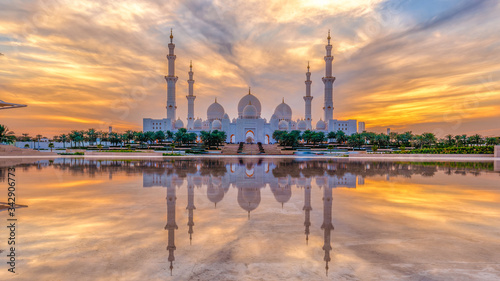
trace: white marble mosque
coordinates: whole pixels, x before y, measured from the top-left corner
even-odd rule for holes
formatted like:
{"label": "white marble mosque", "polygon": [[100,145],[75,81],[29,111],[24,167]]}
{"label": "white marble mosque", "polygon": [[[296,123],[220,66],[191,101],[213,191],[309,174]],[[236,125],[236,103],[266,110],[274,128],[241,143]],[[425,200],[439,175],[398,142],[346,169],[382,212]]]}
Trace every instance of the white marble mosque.
{"label": "white marble mosque", "polygon": [[[176,117],[176,83],[178,78],[175,74],[175,62],[176,56],[174,52],[175,47],[172,32],[170,36],[169,52],[167,56],[168,64],[168,74],[165,78],[167,83],[167,117],[162,119],[143,118],[143,131],[176,131],[181,128],[185,128],[190,132],[194,132],[199,135],[201,131],[222,130],[227,134],[227,143],[252,142],[260,142],[266,144],[276,142],[272,137],[274,131],[279,130],[289,131],[294,130],[304,131],[313,130],[327,133],[333,131],[343,131],[348,135],[358,132],[357,119],[341,120],[333,119],[333,84],[336,78],[332,76],[332,65],[333,61],[330,31],[328,32],[325,61],[325,75],[322,79],[324,86],[324,118],[317,121],[314,128],[312,124],[311,103],[313,98],[311,94],[311,71],[308,63],[306,75],[306,92],[304,97],[305,105],[304,118],[292,121],[292,109],[284,100],[277,106],[269,121],[261,116],[261,104],[258,98],[253,94],[249,87],[248,93],[243,95],[238,104],[238,117],[231,119],[217,99],[208,107],[206,119],[195,118],[194,102],[196,98],[193,89],[194,82],[193,77],[192,63],[190,64],[189,79],[187,80],[189,87],[187,98],[188,102],[188,113],[186,125],[180,118]],[[364,122],[359,122],[363,124],[362,129],[364,130]]]}

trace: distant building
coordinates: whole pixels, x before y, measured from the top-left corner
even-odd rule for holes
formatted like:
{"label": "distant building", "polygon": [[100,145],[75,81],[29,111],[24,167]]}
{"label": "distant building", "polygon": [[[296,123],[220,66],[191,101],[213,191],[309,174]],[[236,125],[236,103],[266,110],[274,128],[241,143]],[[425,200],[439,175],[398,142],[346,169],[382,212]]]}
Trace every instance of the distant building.
{"label": "distant building", "polygon": [[358,125],[358,133],[363,133],[365,130],[365,122],[359,122]]}
{"label": "distant building", "polygon": [[[303,98],[305,103],[304,119],[292,120],[292,108],[283,100],[276,108],[269,121],[261,117],[261,104],[259,100],[249,89],[248,94],[242,96],[238,104],[238,117],[231,119],[225,111],[223,106],[217,102],[217,98],[208,108],[206,120],[195,118],[194,104],[195,98],[193,88],[194,82],[193,78],[192,63],[190,65],[188,84],[188,112],[186,127],[182,120],[176,116],[176,83],[178,78],[175,74],[175,62],[176,56],[174,52],[173,36],[171,31],[169,47],[169,52],[167,56],[168,64],[168,74],[165,78],[167,83],[167,101],[166,105],[167,117],[162,119],[143,118],[143,131],[176,131],[180,128],[184,128],[199,135],[201,131],[220,130],[225,132],[227,136],[226,142],[236,143],[243,142],[250,142],[275,143],[272,134],[277,130],[288,131],[297,130],[301,131],[312,130],[327,133],[333,131],[343,131],[347,136],[358,132],[357,120],[352,119],[346,120],[333,119],[333,84],[336,78],[332,76],[332,67],[333,59],[330,32],[328,32],[325,61],[325,75],[322,79],[324,86],[324,118],[317,121],[314,129],[312,125],[311,104],[312,99],[311,92],[311,74],[308,62],[306,77],[306,93]],[[364,131],[364,121],[362,125]]]}

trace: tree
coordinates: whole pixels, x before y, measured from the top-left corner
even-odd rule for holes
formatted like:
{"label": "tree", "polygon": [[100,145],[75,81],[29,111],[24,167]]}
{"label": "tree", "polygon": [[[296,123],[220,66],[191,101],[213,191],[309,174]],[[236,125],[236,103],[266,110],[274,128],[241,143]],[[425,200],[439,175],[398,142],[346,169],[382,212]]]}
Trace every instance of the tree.
{"label": "tree", "polygon": [[0,124],[0,142],[10,144],[14,142],[15,140],[14,132],[9,130],[6,126]]}
{"label": "tree", "polygon": [[312,137],[312,141],[315,146],[317,143],[321,143],[324,142],[326,138],[324,132],[314,132]]}
{"label": "tree", "polygon": [[59,142],[60,140],[63,144],[63,148],[65,148],[65,142],[67,141],[68,137],[66,134],[61,134],[59,137]]}
{"label": "tree", "polygon": [[51,153],[53,148],[54,148],[54,145],[51,141],[48,145],[48,148],[49,146]]}
{"label": "tree", "polygon": [[302,133],[302,139],[308,144],[312,141],[314,136],[315,132],[308,130],[307,130]]}
{"label": "tree", "polygon": [[336,133],[332,131],[328,133],[327,136],[328,140],[330,141],[336,138]]}
{"label": "tree", "polygon": [[180,128],[174,135],[173,142],[179,145],[180,145],[187,142],[187,129],[183,128]]}
{"label": "tree", "polygon": [[481,137],[479,134],[475,134],[475,135],[469,137],[469,142],[472,144],[478,145],[483,143],[482,135]]}
{"label": "tree", "polygon": [[166,139],[168,140],[172,140],[174,135],[173,132],[169,131],[166,131],[165,136]]}
{"label": "tree", "polygon": [[162,131],[156,131],[154,137],[154,139],[158,141],[160,143],[166,138],[165,133]]}
{"label": "tree", "polygon": [[489,145],[496,145],[500,143],[500,141],[498,137],[490,137],[486,138],[486,144]]}
{"label": "tree", "polygon": [[336,137],[335,136],[336,140],[339,144],[341,144],[347,141],[348,140],[347,136],[344,131],[339,130],[335,133]]}
{"label": "tree", "polygon": [[450,134],[449,133],[446,137],[445,135],[445,145],[448,146],[454,146],[455,142],[455,141],[454,137]]}
{"label": "tree", "polygon": [[398,144],[398,145],[406,147],[411,145],[411,143],[410,143],[414,136],[411,131],[408,131],[402,134],[398,134],[396,137]]}
{"label": "tree", "polygon": [[432,133],[424,133],[422,134],[423,144],[426,146],[430,146],[436,143],[436,138],[434,134]]}
{"label": "tree", "polygon": [[274,131],[272,136],[274,140],[275,139],[280,145],[284,145],[282,144],[283,140],[283,136],[288,133],[285,131],[278,130]]}
{"label": "tree", "polygon": [[364,144],[364,140],[362,138],[361,134],[357,133],[355,133],[347,137],[347,142],[349,146],[355,147],[359,147]]}
{"label": "tree", "polygon": [[144,140],[149,143],[151,143],[155,141],[156,139],[156,133],[152,131],[148,131],[144,133]]}
{"label": "tree", "polygon": [[86,135],[90,145],[94,144],[96,141],[97,137],[97,133],[95,129],[91,128],[86,131],[85,130],[85,135]]}

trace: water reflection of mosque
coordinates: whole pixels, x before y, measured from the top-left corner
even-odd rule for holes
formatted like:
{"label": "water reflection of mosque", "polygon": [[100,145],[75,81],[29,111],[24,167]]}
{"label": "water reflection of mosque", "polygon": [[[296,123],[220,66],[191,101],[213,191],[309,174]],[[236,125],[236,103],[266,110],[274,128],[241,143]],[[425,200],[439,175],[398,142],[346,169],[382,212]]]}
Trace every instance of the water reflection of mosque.
{"label": "water reflection of mosque", "polygon": [[304,203],[303,210],[305,214],[304,226],[306,243],[309,239],[311,220],[310,221],[312,184],[313,176],[317,186],[323,190],[323,222],[321,226],[323,233],[324,243],[322,248],[324,252],[325,270],[328,275],[328,264],[331,260],[330,253],[332,249],[331,242],[331,232],[334,228],[332,221],[332,188],[355,188],[357,184],[364,184],[364,177],[349,173],[329,174],[325,171],[335,171],[340,164],[326,164],[327,167],[314,166],[318,163],[299,163],[295,162],[274,164],[273,162],[240,162],[224,164],[216,161],[207,165],[211,170],[209,174],[200,163],[194,162],[196,166],[184,167],[180,175],[170,169],[160,170],[144,170],[143,177],[143,186],[147,188],[154,187],[167,187],[167,223],[165,227],[168,232],[168,245],[170,269],[172,274],[173,268],[175,246],[175,232],[178,228],[176,223],[175,212],[177,196],[176,191],[187,179],[187,202],[189,235],[190,243],[194,232],[194,189],[206,184],[207,190],[207,197],[216,207],[217,203],[223,200],[225,194],[231,186],[238,189],[237,201],[240,207],[248,213],[248,219],[250,219],[250,212],[257,209],[261,201],[261,189],[269,186],[277,202],[281,203],[282,207],[291,198],[293,185],[302,188],[304,192]]}

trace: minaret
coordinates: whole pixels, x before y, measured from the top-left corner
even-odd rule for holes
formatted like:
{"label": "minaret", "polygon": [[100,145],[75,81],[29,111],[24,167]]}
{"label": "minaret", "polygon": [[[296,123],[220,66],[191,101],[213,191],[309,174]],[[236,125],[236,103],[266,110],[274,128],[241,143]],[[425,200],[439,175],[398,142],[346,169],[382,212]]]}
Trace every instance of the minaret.
{"label": "minaret", "polygon": [[176,55],[174,54],[175,44],[173,44],[173,35],[171,29],[170,42],[168,45],[169,50],[169,54],[167,55],[168,63],[168,76],[165,77],[167,84],[167,103],[166,107],[167,111],[167,118],[171,118],[170,119],[172,123],[176,121],[176,100],[175,85],[177,81],[178,77],[175,76],[175,63]]}
{"label": "minaret", "polygon": [[326,271],[326,275],[328,275],[328,268],[329,270],[328,264],[331,260],[330,256],[330,252],[332,249],[330,242],[331,240],[331,232],[334,228],[332,221],[332,188],[324,185],[323,204],[324,211],[323,216],[323,223],[321,227],[324,231],[324,244],[323,249],[325,252],[324,260],[326,263],[325,269]]}
{"label": "minaret", "polygon": [[307,79],[305,82],[306,86],[306,96],[303,97],[305,102],[305,120],[307,125],[307,129],[310,130],[312,129],[311,120],[312,122],[311,111],[311,102],[313,98],[311,95],[311,86],[312,82],[310,79],[310,75],[311,77],[309,62],[308,63],[306,75]]}
{"label": "minaret", "polygon": [[186,96],[186,97],[188,101],[188,106],[187,129],[190,130],[194,128],[194,101],[196,97],[196,96],[193,95],[193,85],[195,81],[193,80],[192,61],[190,63],[189,80],[187,80],[187,81],[189,85],[189,89],[188,96]]}
{"label": "minaret", "polygon": [[176,193],[175,186],[167,186],[167,223],[164,230],[168,230],[168,245],[166,249],[169,251],[168,261],[170,262],[170,271],[172,276],[173,265],[173,261],[175,261],[174,252],[176,250],[175,241],[175,231],[178,227],[175,221],[175,215]]}
{"label": "minaret", "polygon": [[329,29],[327,38],[328,40],[328,45],[326,45],[326,56],[324,57],[325,63],[325,77],[321,78],[325,86],[324,89],[324,120],[328,125],[329,120],[333,119],[333,84],[336,78],[332,76],[332,63],[334,58],[331,54],[332,46],[330,43],[331,36],[330,35],[330,31]]}
{"label": "minaret", "polygon": [[305,212],[305,222],[304,222],[306,238],[306,243],[308,243],[308,235],[310,234],[309,227],[311,226],[310,217],[310,211],[312,210],[311,203],[311,187],[309,182],[305,187],[304,190],[304,205],[303,209]]}
{"label": "minaret", "polygon": [[194,217],[193,213],[196,208],[194,205],[194,185],[192,181],[192,177],[188,177],[188,204],[186,208],[188,211],[188,224],[187,224],[189,228],[188,232],[189,234],[190,243],[191,245],[193,231],[194,221]]}

